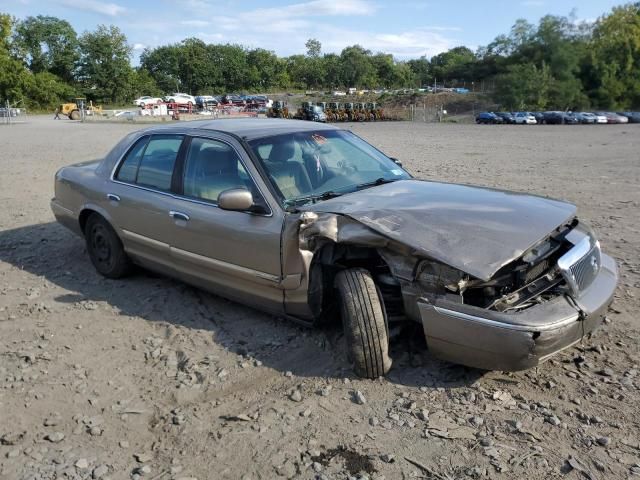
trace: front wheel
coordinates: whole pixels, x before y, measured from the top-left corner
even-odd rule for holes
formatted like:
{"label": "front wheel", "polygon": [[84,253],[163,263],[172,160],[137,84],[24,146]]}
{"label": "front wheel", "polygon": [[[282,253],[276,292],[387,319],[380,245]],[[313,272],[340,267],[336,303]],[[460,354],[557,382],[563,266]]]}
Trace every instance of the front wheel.
{"label": "front wheel", "polygon": [[112,227],[102,216],[94,213],[88,219],[85,228],[85,234],[87,249],[93,265],[100,274],[108,278],[116,279],[127,275],[132,270],[132,263],[125,251],[121,241]]}
{"label": "front wheel", "polygon": [[336,285],[340,296],[341,312],[348,356],[353,365],[355,373],[361,377],[373,379],[383,376],[389,371],[392,361],[388,354],[389,342],[385,310],[380,294],[369,271],[362,268],[351,268],[338,273],[336,277]]}

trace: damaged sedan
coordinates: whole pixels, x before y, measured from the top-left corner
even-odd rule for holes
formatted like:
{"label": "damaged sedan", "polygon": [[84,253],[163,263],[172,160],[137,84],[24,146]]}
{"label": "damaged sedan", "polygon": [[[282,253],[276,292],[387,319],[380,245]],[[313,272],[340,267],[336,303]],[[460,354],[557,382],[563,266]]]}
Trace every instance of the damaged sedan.
{"label": "damaged sedan", "polygon": [[600,324],[613,297],[618,278],[615,261],[603,253],[594,232],[577,218],[575,205],[541,197],[479,187],[415,180],[400,164],[354,134],[330,125],[272,119],[198,121],[155,127],[129,134],[102,159],[62,168],[57,174],[51,207],[58,221],[84,238],[91,261],[99,273],[109,278],[123,277],[137,265],[174,277],[228,298],[309,325],[341,318],[348,356],[357,374],[372,379],[386,374],[393,363],[389,355],[389,325],[400,321],[421,324],[430,352],[441,359],[482,369],[516,371],[536,366],[550,356],[580,341]]}

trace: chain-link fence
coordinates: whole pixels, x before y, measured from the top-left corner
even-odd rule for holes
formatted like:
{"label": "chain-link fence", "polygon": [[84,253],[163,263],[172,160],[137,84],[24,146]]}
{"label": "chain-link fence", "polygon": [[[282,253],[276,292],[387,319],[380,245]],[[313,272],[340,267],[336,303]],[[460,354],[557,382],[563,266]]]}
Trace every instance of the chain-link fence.
{"label": "chain-link fence", "polygon": [[22,101],[12,103],[8,100],[3,101],[5,102],[0,103],[0,124],[5,124],[22,123],[26,122],[27,118],[27,109],[22,105]]}

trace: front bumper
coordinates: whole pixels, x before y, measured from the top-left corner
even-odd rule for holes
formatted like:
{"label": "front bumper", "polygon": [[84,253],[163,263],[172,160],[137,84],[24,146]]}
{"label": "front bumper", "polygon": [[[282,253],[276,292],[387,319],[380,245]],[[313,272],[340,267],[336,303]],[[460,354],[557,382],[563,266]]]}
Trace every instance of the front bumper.
{"label": "front bumper", "polygon": [[563,296],[517,313],[498,312],[444,301],[432,303],[423,298],[417,302],[429,350],[436,356],[445,360],[473,367],[490,370],[515,371],[534,367],[551,356],[575,344],[600,325],[612,300],[618,279],[617,267],[613,258],[603,254],[600,272],[578,300]]}

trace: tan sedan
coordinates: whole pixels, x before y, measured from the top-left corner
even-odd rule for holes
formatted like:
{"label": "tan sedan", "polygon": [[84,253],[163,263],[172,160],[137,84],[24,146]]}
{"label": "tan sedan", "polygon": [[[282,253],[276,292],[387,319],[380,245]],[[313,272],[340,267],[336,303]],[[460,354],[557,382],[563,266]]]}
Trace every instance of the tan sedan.
{"label": "tan sedan", "polygon": [[68,166],[57,172],[52,209],[59,222],[86,238],[87,251],[97,271],[109,278],[123,277],[135,264],[178,278],[237,301],[311,325],[324,320],[342,319],[348,354],[358,375],[371,378],[386,374],[390,367],[388,327],[391,322],[415,322],[422,325],[429,350],[440,358],[485,369],[517,370],[533,367],[551,355],[574,344],[598,326],[612,298],[618,277],[615,262],[602,252],[593,232],[576,218],[576,207],[558,200],[484,188],[415,180],[398,163],[349,131],[318,123],[271,119],[187,121],[128,134],[103,160]]}

